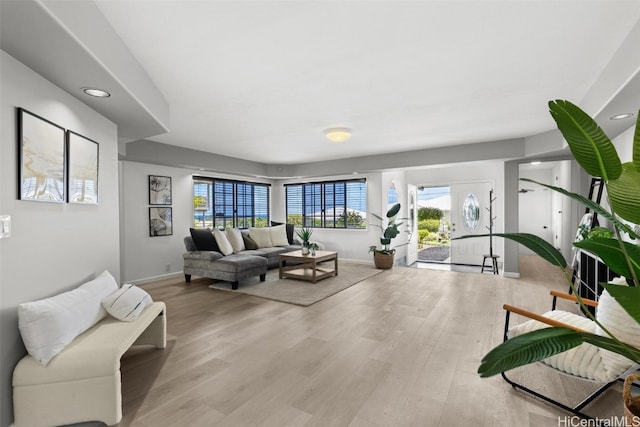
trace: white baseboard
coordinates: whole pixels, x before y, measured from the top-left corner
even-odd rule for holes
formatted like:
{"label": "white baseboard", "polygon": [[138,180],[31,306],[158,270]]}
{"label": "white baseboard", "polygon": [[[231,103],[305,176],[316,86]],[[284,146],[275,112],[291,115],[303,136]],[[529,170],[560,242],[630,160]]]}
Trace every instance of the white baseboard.
{"label": "white baseboard", "polygon": [[503,276],[505,277],[514,278],[520,278],[520,273],[512,272],[503,272]]}
{"label": "white baseboard", "polygon": [[166,279],[177,278],[184,275],[182,271],[178,272],[176,272],[145,278],[126,282],[135,285],[140,285],[152,282]]}

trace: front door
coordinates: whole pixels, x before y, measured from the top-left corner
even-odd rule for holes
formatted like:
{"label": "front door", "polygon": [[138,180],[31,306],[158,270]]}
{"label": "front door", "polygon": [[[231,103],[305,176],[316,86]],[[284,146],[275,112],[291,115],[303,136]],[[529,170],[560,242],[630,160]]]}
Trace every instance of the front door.
{"label": "front door", "polygon": [[417,187],[414,185],[408,185],[408,192],[407,190],[408,198],[407,223],[408,238],[407,255],[407,265],[411,265],[417,261],[418,255],[418,241],[417,218]]}
{"label": "front door", "polygon": [[[456,183],[450,186],[451,192],[451,239],[465,235],[484,234],[489,232],[488,228],[490,223],[489,214],[489,193],[493,186],[492,183],[487,182]],[[489,237],[480,237],[471,239],[451,240],[451,264],[458,264],[481,265],[485,254],[489,254]],[[496,217],[495,206],[493,216]]]}

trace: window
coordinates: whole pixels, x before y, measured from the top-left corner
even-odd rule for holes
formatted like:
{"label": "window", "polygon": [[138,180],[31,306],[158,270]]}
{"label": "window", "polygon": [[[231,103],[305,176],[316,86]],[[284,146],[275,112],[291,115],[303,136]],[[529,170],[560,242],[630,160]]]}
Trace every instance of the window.
{"label": "window", "polygon": [[337,181],[301,184],[285,184],[286,194],[286,212],[287,222],[305,227],[328,228],[366,228],[366,180],[360,180]]}
{"label": "window", "polygon": [[216,228],[221,229],[238,227],[238,228],[261,227],[267,226],[269,222],[269,184],[263,184],[201,177],[193,177],[194,228]]}

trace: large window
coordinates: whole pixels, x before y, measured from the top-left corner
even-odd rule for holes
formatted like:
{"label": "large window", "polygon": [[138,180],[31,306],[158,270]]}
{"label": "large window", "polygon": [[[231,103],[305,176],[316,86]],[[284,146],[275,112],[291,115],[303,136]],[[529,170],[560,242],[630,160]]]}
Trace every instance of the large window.
{"label": "large window", "polygon": [[331,228],[366,228],[366,180],[352,180],[297,184],[286,184],[286,212],[287,222],[306,227]]}
{"label": "large window", "polygon": [[253,183],[202,177],[193,177],[194,228],[217,228],[222,229],[236,227],[240,228],[261,227],[267,226],[269,222],[269,184]]}

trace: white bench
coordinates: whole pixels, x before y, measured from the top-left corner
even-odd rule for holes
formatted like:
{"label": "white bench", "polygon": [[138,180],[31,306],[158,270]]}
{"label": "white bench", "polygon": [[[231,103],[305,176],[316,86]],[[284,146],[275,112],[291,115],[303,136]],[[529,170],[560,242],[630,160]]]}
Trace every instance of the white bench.
{"label": "white bench", "polygon": [[153,302],[150,306],[146,307],[137,320],[130,322],[124,322],[108,316],[77,337],[45,367],[38,363],[30,354],[21,359],[14,369],[13,382],[14,427],[43,427],[91,421],[101,421],[108,425],[117,424],[122,418],[122,398],[121,391],[120,358],[132,345],[152,345],[158,348],[166,348],[166,308],[164,302]]}

